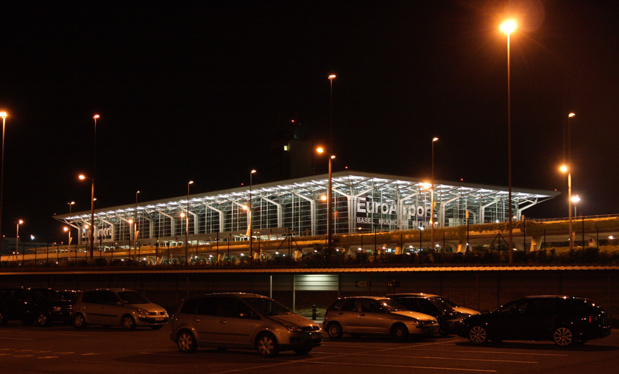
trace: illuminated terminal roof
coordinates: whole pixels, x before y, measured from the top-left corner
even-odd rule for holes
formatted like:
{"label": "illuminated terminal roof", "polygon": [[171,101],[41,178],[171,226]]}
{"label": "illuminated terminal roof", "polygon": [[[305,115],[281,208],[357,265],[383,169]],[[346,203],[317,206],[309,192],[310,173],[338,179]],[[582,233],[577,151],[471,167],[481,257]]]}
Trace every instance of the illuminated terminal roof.
{"label": "illuminated terminal roof", "polygon": [[[327,205],[324,200],[328,187],[328,175],[318,175],[257,185],[224,190],[178,197],[98,209],[95,213],[96,238],[101,242],[156,239],[166,241],[184,241],[187,234],[190,241],[200,242],[211,240],[214,236],[240,240],[247,237],[250,219],[247,208],[251,201],[252,211],[251,228],[254,236],[267,236],[274,233],[290,232],[294,235],[322,235],[326,233]],[[334,218],[332,231],[336,234],[353,232],[360,229],[388,231],[417,229],[429,224],[432,187],[420,179],[407,177],[348,171],[332,173]],[[508,189],[503,187],[436,180],[434,185],[435,221],[438,227],[465,225],[468,211],[469,224],[506,221],[508,209]],[[513,211],[517,220],[524,210],[558,195],[557,191],[512,188]],[[85,226],[90,225],[90,211],[53,216],[58,220],[81,230],[80,242],[87,238]]]}

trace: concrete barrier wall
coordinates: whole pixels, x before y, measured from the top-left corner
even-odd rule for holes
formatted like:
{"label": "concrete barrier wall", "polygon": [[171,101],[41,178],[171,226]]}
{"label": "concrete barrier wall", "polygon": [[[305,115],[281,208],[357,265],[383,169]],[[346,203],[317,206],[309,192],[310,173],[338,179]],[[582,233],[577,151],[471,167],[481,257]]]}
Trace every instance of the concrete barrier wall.
{"label": "concrete barrier wall", "polygon": [[[64,273],[42,272],[0,274],[0,288],[23,287],[48,287],[56,289],[74,289],[81,290],[93,288],[122,287],[140,291],[153,301],[171,309],[181,299],[190,295],[212,292],[242,291],[271,295],[289,307],[297,309],[308,308],[315,304],[320,308],[325,308],[339,296],[364,295],[383,295],[390,292],[423,292],[441,295],[460,305],[483,311],[496,309],[500,305],[519,297],[528,295],[557,294],[586,297],[603,306],[615,321],[619,321],[619,270],[544,270],[474,271],[435,271],[387,272],[328,272],[333,282],[323,281],[315,287],[320,290],[311,290],[311,284],[297,279],[309,273],[297,274],[292,270],[288,273],[278,270],[271,273],[267,270],[262,272],[240,270],[221,273],[207,272],[98,272]],[[391,281],[397,281],[398,287],[389,287]]]}

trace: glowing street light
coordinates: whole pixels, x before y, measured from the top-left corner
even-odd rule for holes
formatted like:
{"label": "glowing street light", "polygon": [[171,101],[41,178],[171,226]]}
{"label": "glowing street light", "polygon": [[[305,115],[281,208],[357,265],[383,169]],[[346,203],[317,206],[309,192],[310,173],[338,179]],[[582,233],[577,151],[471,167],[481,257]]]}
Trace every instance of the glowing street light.
{"label": "glowing street light", "polygon": [[249,219],[248,224],[248,228],[247,233],[249,237],[249,241],[250,261],[254,260],[253,259],[253,234],[252,221],[253,217],[252,204],[252,195],[253,175],[257,172],[254,168],[250,172],[250,183],[249,196],[248,219]]}
{"label": "glowing street light", "polygon": [[570,250],[574,250],[574,237],[572,227],[572,194],[571,171],[569,165],[562,165],[559,170],[564,173],[567,173],[568,177],[568,218],[569,222],[568,226],[569,234],[569,244]]}
{"label": "glowing street light", "polygon": [[71,241],[71,235],[70,228],[66,226],[64,226],[63,229],[63,231],[67,232],[68,236],[67,247],[67,252],[69,252],[70,245]]}
{"label": "glowing street light", "polygon": [[[327,220],[327,248],[331,250],[332,240],[332,221],[333,217],[332,208],[332,160],[335,159],[335,155],[330,155],[328,159],[328,179],[327,202],[327,209],[328,213]],[[315,151],[320,154],[327,152],[323,147],[318,147]]]}
{"label": "glowing street light", "polygon": [[506,34],[507,40],[507,73],[508,113],[508,215],[509,245],[508,249],[509,263],[513,264],[513,255],[512,251],[513,247],[513,228],[512,197],[512,171],[511,128],[511,104],[510,61],[510,36],[515,30],[517,26],[515,20],[508,20],[500,25],[500,29]]}
{"label": "glowing street light", "polygon": [[25,222],[21,219],[20,218],[17,222],[16,233],[16,252],[19,253],[19,227]]}
{"label": "glowing street light", "polygon": [[189,265],[188,248],[188,240],[189,232],[188,234],[189,224],[189,201],[190,189],[190,185],[194,184],[194,180],[190,180],[187,184],[187,202],[185,219],[186,221],[186,239],[185,244],[186,242],[185,249],[185,265]]}
{"label": "glowing street light", "polygon": [[333,81],[336,77],[336,75],[331,73],[328,77],[328,78],[330,82],[330,142],[329,146],[332,151],[333,149]]}
{"label": "glowing street light", "polygon": [[5,124],[6,118],[8,114],[4,111],[0,112],[0,117],[2,117],[2,150],[0,178],[0,251],[1,253],[2,241],[2,207],[3,196],[4,162],[4,156],[5,128]]}
{"label": "glowing street light", "polygon": [[581,200],[581,198],[577,195],[573,195],[570,200],[574,205],[574,216],[577,217],[577,205]]}
{"label": "glowing street light", "polygon": [[95,228],[94,217],[94,190],[95,182],[94,178],[90,178],[84,175],[85,174],[80,174],[78,178],[81,180],[89,179],[91,182],[91,211],[90,234],[90,240],[89,257],[92,262],[94,250],[94,232]]}
{"label": "glowing street light", "polygon": [[432,144],[431,173],[431,216],[430,220],[431,228],[431,248],[434,249],[434,209],[435,205],[434,196],[434,144],[440,139],[437,137],[432,138]]}

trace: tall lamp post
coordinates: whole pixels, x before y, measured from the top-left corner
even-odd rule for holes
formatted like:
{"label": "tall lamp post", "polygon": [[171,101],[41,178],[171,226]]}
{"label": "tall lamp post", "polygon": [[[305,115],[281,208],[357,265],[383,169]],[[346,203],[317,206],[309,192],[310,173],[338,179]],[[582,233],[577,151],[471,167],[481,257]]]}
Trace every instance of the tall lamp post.
{"label": "tall lamp post", "polygon": [[[337,156],[330,155],[328,159],[328,179],[327,202],[327,209],[328,213],[327,218],[327,248],[331,250],[332,242],[332,221],[333,217],[332,206],[332,161]],[[321,154],[325,152],[325,150],[323,147],[319,147],[316,149],[317,153]]]}
{"label": "tall lamp post", "polygon": [[431,216],[430,220],[431,230],[431,248],[434,249],[434,212],[435,205],[434,194],[434,144],[440,139],[437,137],[432,138],[432,144],[431,173]]}
{"label": "tall lamp post", "polygon": [[253,259],[253,234],[252,221],[253,217],[252,204],[252,194],[253,176],[257,171],[253,168],[250,172],[250,181],[249,198],[248,217],[249,219],[248,224],[248,228],[247,232],[249,237],[249,243],[250,261],[254,260]]}
{"label": "tall lamp post", "polygon": [[568,218],[569,222],[568,227],[569,247],[572,251],[574,247],[573,242],[574,242],[572,224],[573,219],[572,214],[572,191],[571,174],[571,170],[569,165],[562,165],[560,168],[560,172],[567,173],[568,179]]}
{"label": "tall lamp post", "polygon": [[[69,215],[70,215],[72,210],[72,206],[75,205],[75,201],[70,201],[72,202],[67,202],[67,204],[69,207]],[[70,237],[70,227],[67,227],[67,229],[69,232],[68,250],[69,250],[71,242]],[[77,244],[76,246],[76,257],[77,255]],[[78,238],[79,236],[79,231],[78,233]]]}
{"label": "tall lamp post", "polygon": [[80,180],[84,180],[89,179],[91,182],[91,211],[90,230],[90,234],[89,238],[90,242],[89,251],[89,259],[91,260],[93,259],[94,245],[94,232],[95,228],[94,217],[94,190],[95,182],[94,178],[90,178],[84,175],[85,174],[80,174],[79,177]]}
{"label": "tall lamp post", "polygon": [[67,256],[70,256],[69,253],[71,239],[71,235],[70,228],[66,226],[65,226],[63,230],[68,233],[67,244]]}
{"label": "tall lamp post", "polygon": [[[16,253],[19,253],[19,228],[24,222],[24,221],[20,219],[17,221],[16,230]],[[22,252],[22,256],[24,256],[24,252],[23,254]],[[24,258],[26,257],[22,257]]]}
{"label": "tall lamp post", "polygon": [[188,239],[189,233],[188,235],[189,223],[189,201],[190,189],[190,185],[194,184],[194,180],[190,180],[187,184],[187,198],[186,213],[185,217],[186,223],[186,239],[185,244],[186,242],[185,249],[185,265],[189,265],[188,250]]}
{"label": "tall lamp post", "polygon": [[334,148],[333,147],[333,81],[336,77],[336,75],[331,73],[328,77],[328,78],[330,82],[330,142],[329,147],[331,152],[332,152]]}
{"label": "tall lamp post", "polygon": [[[138,201],[138,196],[141,192],[138,190],[135,195],[135,202],[134,223],[134,251],[135,253],[137,250],[137,244],[138,224],[138,215],[137,211]],[[139,254],[135,257],[138,258],[138,262],[139,260]]]}
{"label": "tall lamp post", "polygon": [[581,200],[581,198],[577,195],[575,195],[570,198],[572,199],[570,199],[574,206],[574,217],[576,217],[578,216],[577,211],[577,205]]}
{"label": "tall lamp post", "polygon": [[513,224],[512,201],[512,161],[511,138],[511,85],[510,81],[511,76],[510,67],[510,35],[516,28],[516,22],[513,20],[508,20],[500,25],[500,29],[507,35],[507,76],[508,116],[508,216],[508,252],[509,264],[513,264]]}
{"label": "tall lamp post", "polygon": [[4,158],[4,150],[5,128],[5,123],[7,115],[7,112],[4,111],[0,112],[0,117],[2,117],[2,155],[1,160],[0,183],[0,254],[2,247],[2,210],[3,192]]}

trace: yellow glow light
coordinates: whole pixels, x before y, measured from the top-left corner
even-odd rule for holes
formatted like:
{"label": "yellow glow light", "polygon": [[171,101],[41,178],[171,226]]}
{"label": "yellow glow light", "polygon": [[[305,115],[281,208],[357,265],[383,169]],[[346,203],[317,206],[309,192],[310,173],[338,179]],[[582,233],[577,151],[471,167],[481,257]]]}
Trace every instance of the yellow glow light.
{"label": "yellow glow light", "polygon": [[516,29],[517,25],[515,21],[513,20],[507,20],[500,25],[500,30],[507,34],[511,34]]}

